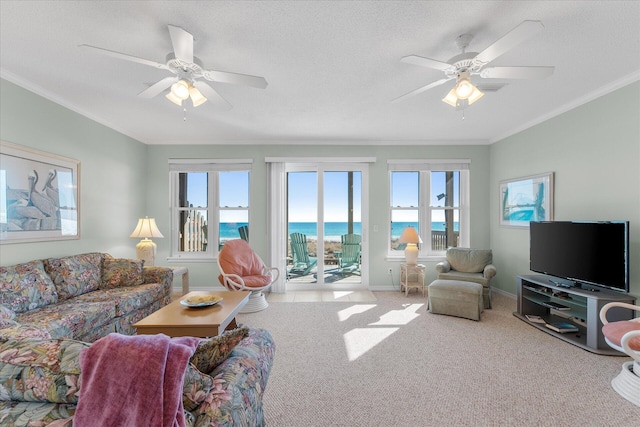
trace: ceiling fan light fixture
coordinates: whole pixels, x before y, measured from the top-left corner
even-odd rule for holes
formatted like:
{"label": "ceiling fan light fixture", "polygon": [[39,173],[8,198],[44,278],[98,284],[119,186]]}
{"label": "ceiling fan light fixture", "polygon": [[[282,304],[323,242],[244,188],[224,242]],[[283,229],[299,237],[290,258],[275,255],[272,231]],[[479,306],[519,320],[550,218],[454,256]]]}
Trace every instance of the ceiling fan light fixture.
{"label": "ceiling fan light fixture", "polygon": [[167,99],[179,106],[182,106],[182,99],[178,98],[171,90],[166,96]]}
{"label": "ceiling fan light fixture", "polygon": [[189,96],[189,87],[190,85],[184,80],[179,80],[178,82],[174,83],[171,87],[171,93],[176,97],[182,100],[186,100]]}
{"label": "ceiling fan light fixture", "polygon": [[442,101],[450,105],[455,108],[462,108],[471,105],[484,96],[484,93],[482,92],[470,82],[470,74],[468,71],[464,71],[458,74],[457,84],[456,84]]}
{"label": "ceiling fan light fixture", "polygon": [[455,94],[458,99],[467,99],[471,95],[475,88],[468,79],[465,78],[460,80],[455,87]]}
{"label": "ceiling fan light fixture", "polygon": [[191,85],[189,88],[189,94],[191,98],[193,105],[193,107],[197,107],[207,101],[207,98],[195,87]]}
{"label": "ceiling fan light fixture", "polygon": [[455,88],[454,88],[449,91],[450,92],[446,95],[447,96],[441,100],[446,103],[455,108],[457,105],[458,99],[455,93]]}
{"label": "ceiling fan light fixture", "polygon": [[469,105],[471,105],[484,96],[484,93],[480,91],[475,85],[471,94],[467,99]]}

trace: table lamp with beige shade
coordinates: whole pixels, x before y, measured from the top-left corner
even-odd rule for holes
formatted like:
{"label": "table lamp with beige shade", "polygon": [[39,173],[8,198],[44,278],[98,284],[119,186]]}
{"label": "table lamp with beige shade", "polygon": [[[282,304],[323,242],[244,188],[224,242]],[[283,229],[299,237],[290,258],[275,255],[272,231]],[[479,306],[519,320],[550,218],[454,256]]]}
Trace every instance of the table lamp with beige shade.
{"label": "table lamp with beige shade", "polygon": [[416,243],[423,243],[416,229],[412,226],[407,226],[403,231],[402,235],[400,236],[399,243],[406,243],[405,254],[405,259],[407,264],[412,265],[417,264],[419,250]]}
{"label": "table lamp with beige shade", "polygon": [[164,237],[157,226],[154,218],[144,217],[146,218],[140,218],[136,227],[130,236],[130,238],[143,238],[136,246],[136,258],[143,261],[145,266],[153,266],[154,264],[157,245],[149,238],[162,238]]}

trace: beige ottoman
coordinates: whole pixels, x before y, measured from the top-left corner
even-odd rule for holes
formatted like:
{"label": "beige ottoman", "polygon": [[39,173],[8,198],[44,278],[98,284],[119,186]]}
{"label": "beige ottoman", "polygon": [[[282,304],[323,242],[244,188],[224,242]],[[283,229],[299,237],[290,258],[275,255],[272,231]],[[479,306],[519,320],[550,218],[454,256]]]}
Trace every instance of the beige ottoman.
{"label": "beige ottoman", "polygon": [[434,280],[428,287],[428,294],[429,310],[431,313],[448,315],[466,318],[473,320],[480,320],[480,315],[483,310],[483,306],[482,285],[477,283],[453,280]]}

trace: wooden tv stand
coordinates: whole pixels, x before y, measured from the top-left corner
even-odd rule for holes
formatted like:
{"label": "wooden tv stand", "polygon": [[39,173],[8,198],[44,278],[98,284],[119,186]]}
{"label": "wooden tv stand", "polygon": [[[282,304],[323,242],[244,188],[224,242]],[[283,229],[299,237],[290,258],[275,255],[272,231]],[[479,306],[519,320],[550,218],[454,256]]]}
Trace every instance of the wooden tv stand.
{"label": "wooden tv stand", "polygon": [[[623,302],[634,304],[636,298],[627,294],[603,289],[595,291],[575,287],[567,288],[559,286],[551,280],[560,282],[562,280],[550,276],[540,275],[524,275],[518,276],[517,299],[517,311],[512,314],[535,327],[558,338],[594,353],[608,355],[626,356],[624,354],[612,349],[605,341],[601,331],[602,323],[599,318],[599,314],[602,307],[609,302]],[[547,328],[544,324],[531,322],[524,315],[540,315],[547,323],[558,322],[565,322],[574,324],[579,328],[578,332],[559,333]],[[609,321],[622,320],[628,320],[633,318],[633,311],[617,307],[608,312]],[[570,309],[561,311],[548,307],[549,302],[562,304]]]}

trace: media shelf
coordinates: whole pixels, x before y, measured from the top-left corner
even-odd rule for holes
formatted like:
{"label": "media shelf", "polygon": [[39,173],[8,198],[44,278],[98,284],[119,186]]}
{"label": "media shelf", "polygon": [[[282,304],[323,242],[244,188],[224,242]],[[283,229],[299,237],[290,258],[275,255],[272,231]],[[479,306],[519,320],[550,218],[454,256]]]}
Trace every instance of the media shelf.
{"label": "media shelf", "polygon": [[[523,275],[518,277],[517,298],[517,311],[512,314],[517,317],[540,330],[591,352],[599,354],[624,356],[624,354],[612,349],[605,341],[601,331],[602,324],[599,318],[599,312],[604,305],[610,302],[624,302],[634,304],[635,298],[627,294],[602,289],[597,291],[574,287],[568,288],[558,286],[552,277],[543,275]],[[557,333],[541,323],[535,323],[528,320],[525,315],[536,315],[542,317],[547,323],[562,322],[571,323],[578,327],[578,332]],[[608,312],[608,320],[628,320],[633,318],[633,311],[617,307]],[[564,305],[562,311],[552,307],[553,303]]]}

